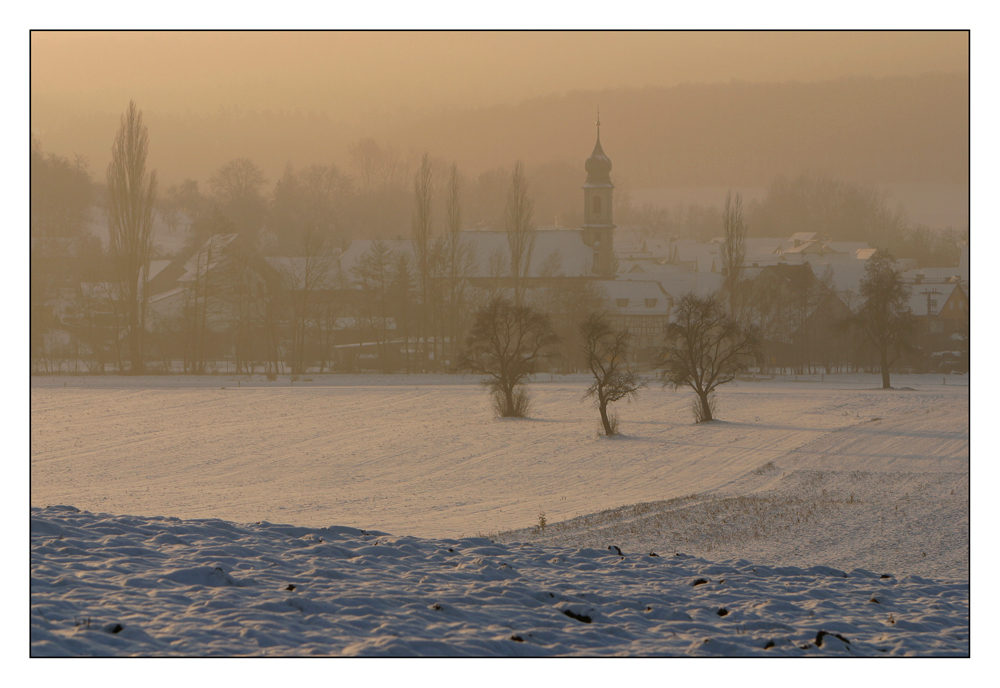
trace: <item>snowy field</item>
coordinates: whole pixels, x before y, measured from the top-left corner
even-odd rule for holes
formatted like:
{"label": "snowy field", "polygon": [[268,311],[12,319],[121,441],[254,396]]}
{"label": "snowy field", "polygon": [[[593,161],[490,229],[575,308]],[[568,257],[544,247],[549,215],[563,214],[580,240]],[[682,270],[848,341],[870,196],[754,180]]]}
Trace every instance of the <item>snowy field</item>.
{"label": "snowy field", "polygon": [[38,654],[408,654],[533,655],[761,654],[968,655],[969,503],[969,405],[967,376],[898,376],[891,391],[878,390],[876,376],[840,376],[737,383],[720,391],[718,423],[693,425],[687,393],[650,388],[633,404],[620,406],[624,437],[599,439],[597,413],[581,399],[586,378],[539,377],[532,420],[493,419],[486,396],[473,380],[450,377],[313,376],[297,382],[236,378],[33,378],[31,392],[32,652]]}

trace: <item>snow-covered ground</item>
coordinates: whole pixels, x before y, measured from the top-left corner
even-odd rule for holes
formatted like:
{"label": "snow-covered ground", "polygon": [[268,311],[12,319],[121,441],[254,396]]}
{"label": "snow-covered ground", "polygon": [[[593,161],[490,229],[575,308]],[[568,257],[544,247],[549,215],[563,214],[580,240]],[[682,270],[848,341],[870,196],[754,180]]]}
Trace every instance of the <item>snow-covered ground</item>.
{"label": "snow-covered ground", "polygon": [[[495,420],[480,386],[455,377],[312,376],[299,382],[235,378],[32,378],[31,505],[71,504],[76,508],[32,512],[33,652],[64,654],[416,653],[421,654],[735,654],[776,653],[931,654],[968,654],[969,502],[969,405],[967,376],[894,376],[895,390],[879,390],[874,376],[832,376],[733,384],[719,392],[719,423],[693,425],[688,394],[653,388],[621,410],[624,437],[598,438],[596,411],[580,400],[586,379],[542,376],[532,387],[537,400],[530,420]],[[818,631],[841,634],[850,644],[829,636],[816,647]],[[591,616],[589,625],[561,613]]]}
{"label": "snow-covered ground", "polygon": [[941,583],[914,576],[899,579],[860,569],[848,573],[829,568],[763,567],[744,560],[713,562],[672,553],[633,552],[495,544],[486,538],[422,539],[347,528],[306,528],[263,523],[239,526],[225,521],[114,516],[55,507],[32,510],[32,653],[36,655],[380,655],[384,656],[711,655],[968,655],[968,588],[964,582]]}

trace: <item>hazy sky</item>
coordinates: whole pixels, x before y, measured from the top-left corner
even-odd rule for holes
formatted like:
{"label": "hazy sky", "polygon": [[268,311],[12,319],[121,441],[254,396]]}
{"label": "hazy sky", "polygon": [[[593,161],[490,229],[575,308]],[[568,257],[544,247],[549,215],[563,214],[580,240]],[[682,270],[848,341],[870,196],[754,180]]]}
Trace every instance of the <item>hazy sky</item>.
{"label": "hazy sky", "polygon": [[487,106],[546,94],[617,87],[666,86],[685,82],[818,80],[847,75],[885,76],[968,70],[968,34],[961,32],[486,32],[143,32],[36,32],[31,35],[31,84],[34,123],[91,112],[120,112],[132,97],[147,111],[209,113],[223,107],[263,110],[313,110],[351,121],[404,111],[415,114],[444,109]]}

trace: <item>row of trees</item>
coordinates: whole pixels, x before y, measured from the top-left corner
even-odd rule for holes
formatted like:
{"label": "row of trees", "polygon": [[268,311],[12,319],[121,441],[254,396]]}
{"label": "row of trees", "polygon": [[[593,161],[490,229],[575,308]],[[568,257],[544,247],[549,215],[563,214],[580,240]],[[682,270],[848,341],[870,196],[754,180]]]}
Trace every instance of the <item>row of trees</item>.
{"label": "row of trees", "polygon": [[[414,172],[429,164],[437,178],[446,178],[450,166],[444,160],[418,155],[368,138],[354,143],[348,151],[349,171],[332,164],[314,164],[296,169],[289,164],[273,185],[258,165],[246,157],[230,160],[210,175],[203,186],[192,178],[166,188],[155,204],[158,215],[174,230],[184,226],[192,231],[192,242],[204,241],[213,210],[226,216],[237,231],[245,234],[271,254],[296,255],[305,231],[317,232],[340,248],[353,238],[394,238],[409,221],[417,192],[411,184]],[[754,236],[787,236],[804,228],[840,241],[866,241],[891,251],[897,257],[915,259],[921,267],[957,265],[962,242],[968,240],[967,228],[937,230],[908,222],[901,207],[893,207],[886,191],[873,186],[841,181],[822,175],[804,173],[794,177],[775,176],[761,199],[748,203],[745,212]],[[32,236],[67,236],[84,231],[93,203],[103,203],[104,189],[91,183],[86,161],[44,154],[38,141],[32,138]],[[627,182],[620,182],[615,198],[615,215],[621,224],[643,226],[648,232],[707,240],[724,234],[726,208],[705,204],[687,204],[670,208],[632,202]],[[536,215],[548,223],[579,226],[579,166],[553,162],[524,173],[533,188]],[[503,229],[511,169],[498,167],[468,177],[463,175],[465,225]]]}
{"label": "row of trees", "polygon": [[[463,225],[504,231],[510,179],[515,171],[534,189],[534,198],[541,198],[541,213],[549,222],[577,226],[579,221],[577,170],[560,165],[539,167],[529,180],[525,167],[518,163],[519,171],[499,166],[474,176],[464,175],[444,160],[427,155],[403,155],[397,147],[380,145],[372,139],[363,139],[349,149],[350,172],[333,165],[312,164],[298,169],[289,164],[271,188],[263,170],[248,158],[238,158],[225,163],[208,178],[206,193],[197,180],[189,179],[169,187],[156,206],[167,225],[176,231],[185,221],[191,246],[204,241],[210,233],[213,211],[226,216],[236,230],[266,253],[276,255],[298,255],[304,233],[318,233],[333,246],[343,248],[354,238],[378,238],[390,240],[399,236],[400,228],[411,224],[413,207],[426,202],[425,192],[430,180],[454,177],[463,191]],[[425,180],[422,187],[412,184],[415,176]],[[437,219],[441,224],[450,225],[451,216]],[[563,194],[554,192],[557,185],[565,186]]]}
{"label": "row of trees", "polygon": [[[667,325],[656,363],[662,383],[674,388],[689,387],[697,394],[694,413],[697,422],[712,421],[714,408],[713,393],[718,386],[730,382],[757,362],[760,351],[756,333],[730,316],[721,302],[713,297],[703,298],[688,293],[680,300],[675,318]],[[553,330],[548,316],[529,305],[519,304],[499,295],[477,312],[467,341],[461,368],[484,376],[495,413],[501,417],[524,417],[529,413],[531,399],[525,383],[542,363],[556,355],[552,348],[562,340]],[[629,364],[630,332],[613,329],[605,313],[591,312],[579,325],[575,339],[594,380],[585,393],[599,411],[604,434],[610,436],[618,433],[618,416],[609,410],[610,405],[621,400],[633,400],[647,383]]]}
{"label": "row of trees", "polygon": [[[681,298],[665,331],[654,362],[661,383],[674,389],[688,387],[696,394],[692,408],[696,422],[713,421],[715,410],[714,390],[761,363],[763,350],[758,328],[741,315],[736,294],[738,281],[726,282],[726,292],[701,298],[690,292]],[[541,363],[554,356],[553,347],[561,341],[547,315],[530,306],[498,295],[476,313],[460,368],[484,375],[495,413],[502,417],[524,417],[529,413],[531,400],[525,384]],[[860,289],[863,306],[836,325],[843,332],[853,331],[878,353],[884,389],[890,389],[890,365],[908,346],[913,324],[907,309],[908,293],[891,253],[879,250],[869,259]],[[630,332],[614,329],[604,313],[591,312],[579,325],[578,344],[594,381],[584,394],[594,399],[606,436],[618,433],[618,415],[609,412],[609,405],[624,399],[633,400],[647,383],[629,365]],[[727,227],[736,239],[743,230],[740,199],[726,199]],[[726,256],[738,265],[739,241]]]}
{"label": "row of trees", "polygon": [[[101,371],[111,361],[121,370],[127,357],[131,373],[142,373],[150,355],[166,362],[179,352],[186,372],[205,373],[211,359],[224,351],[239,371],[252,371],[261,361],[268,372],[278,372],[283,361],[297,374],[316,362],[323,370],[331,361],[335,335],[350,330],[361,343],[373,343],[381,370],[442,370],[454,367],[470,308],[469,277],[476,261],[471,247],[462,241],[462,179],[455,164],[448,169],[444,197],[446,222],[443,233],[434,231],[436,165],[425,154],[413,176],[412,251],[392,251],[386,241],[376,240],[349,274],[332,269],[338,204],[350,190],[350,182],[333,167],[313,166],[297,173],[290,168],[279,182],[270,209],[260,193],[266,179],[251,161],[233,160],[210,177],[211,203],[191,181],[168,190],[166,203],[157,201],[155,172],[147,172],[148,133],[134,101],[122,117],[107,175],[108,261],[99,282],[110,285],[105,294],[88,293],[76,331],[94,354],[93,364]],[[183,283],[181,315],[152,321],[147,312],[147,280],[152,252],[152,217],[157,206],[170,221],[178,222],[182,213],[194,221],[184,264],[191,278]],[[518,161],[509,177],[504,215],[508,251],[489,256],[496,287],[505,282],[519,304],[524,298],[527,269],[532,257],[534,238],[533,206],[523,165]],[[364,141],[351,151],[362,173],[363,193],[373,195],[393,189],[406,169],[393,152]],[[269,265],[261,259],[257,240],[262,218],[286,229],[281,235],[287,260]],[[542,296],[557,314],[601,297],[585,284],[551,292]]]}
{"label": "row of trees", "polygon": [[[313,166],[297,173],[289,167],[269,206],[261,192],[266,180],[260,170],[245,158],[229,162],[209,179],[214,201],[211,205],[198,192],[196,182],[168,189],[168,205],[196,219],[192,245],[208,247],[192,255],[195,278],[184,289],[184,313],[179,322],[165,324],[182,343],[185,371],[204,372],[209,352],[211,310],[225,310],[237,370],[252,370],[261,359],[273,373],[284,359],[296,374],[318,360],[323,368],[328,360],[339,315],[362,324],[354,328],[375,344],[380,367],[387,371],[400,364],[407,370],[445,370],[458,361],[461,335],[468,328],[471,304],[468,279],[475,257],[458,232],[462,225],[461,179],[455,164],[447,172],[444,235],[434,236],[433,198],[438,166],[425,153],[413,176],[412,253],[391,251],[385,242],[376,241],[342,285],[328,284],[338,214],[335,208],[351,190],[351,181],[332,167]],[[148,134],[134,102],[123,115],[107,172],[106,204],[109,226],[109,308],[118,328],[112,328],[112,343],[120,370],[123,351],[127,351],[132,373],[143,372],[147,352],[146,278],[152,256],[152,217],[157,206],[156,173],[147,171]],[[729,314],[736,321],[750,325],[768,341],[787,339],[781,328],[796,320],[782,307],[782,293],[749,286],[742,278],[747,222],[740,196],[727,196],[722,215],[724,292]],[[527,177],[520,161],[508,180],[502,227],[506,230],[508,252],[489,257],[494,285],[510,288],[515,306],[526,306],[525,278],[533,254],[534,202],[527,189]],[[584,280],[533,297],[551,317],[560,341],[567,341],[580,316],[594,309],[601,296]],[[364,141],[351,151],[361,175],[363,193],[371,196],[394,188],[407,168],[393,150]],[[81,190],[87,173],[83,164],[45,156],[33,144],[40,185]],[[263,266],[255,249],[263,218],[286,229],[281,235],[295,259],[277,269],[277,279]],[[214,243],[205,239],[236,233],[250,250],[237,255],[226,274],[210,276]],[[32,228],[41,236],[59,234],[55,227],[75,227],[69,235],[81,235],[82,219],[71,208],[40,210]],[[829,292],[828,284],[797,291],[792,305],[805,313]],[[586,355],[566,346],[562,359],[569,370],[593,366]],[[329,297],[337,288],[358,297],[339,303]],[[402,340],[403,360],[394,362],[390,353]],[[126,333],[124,344],[114,331]]]}

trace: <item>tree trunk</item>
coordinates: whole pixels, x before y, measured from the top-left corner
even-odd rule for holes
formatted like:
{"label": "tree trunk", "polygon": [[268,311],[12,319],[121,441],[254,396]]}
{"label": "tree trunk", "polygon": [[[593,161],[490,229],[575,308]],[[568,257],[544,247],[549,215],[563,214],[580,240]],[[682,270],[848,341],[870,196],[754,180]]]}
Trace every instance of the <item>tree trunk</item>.
{"label": "tree trunk", "polygon": [[891,389],[890,382],[889,364],[886,350],[882,349],[880,356],[880,361],[883,389]]}
{"label": "tree trunk", "polygon": [[602,423],[605,431],[605,435],[610,437],[615,434],[607,414],[607,401],[600,401],[599,407]]}
{"label": "tree trunk", "polygon": [[143,372],[143,359],[141,347],[141,332],[139,328],[139,318],[135,308],[133,306],[130,313],[129,346],[131,363],[130,364],[130,374],[135,375],[141,375]]}
{"label": "tree trunk", "polygon": [[505,402],[504,417],[514,417],[515,405],[513,395],[513,388],[504,387]]}
{"label": "tree trunk", "polygon": [[707,422],[713,420],[712,412],[709,400],[709,392],[698,392],[698,394],[702,410],[702,417],[700,422]]}

